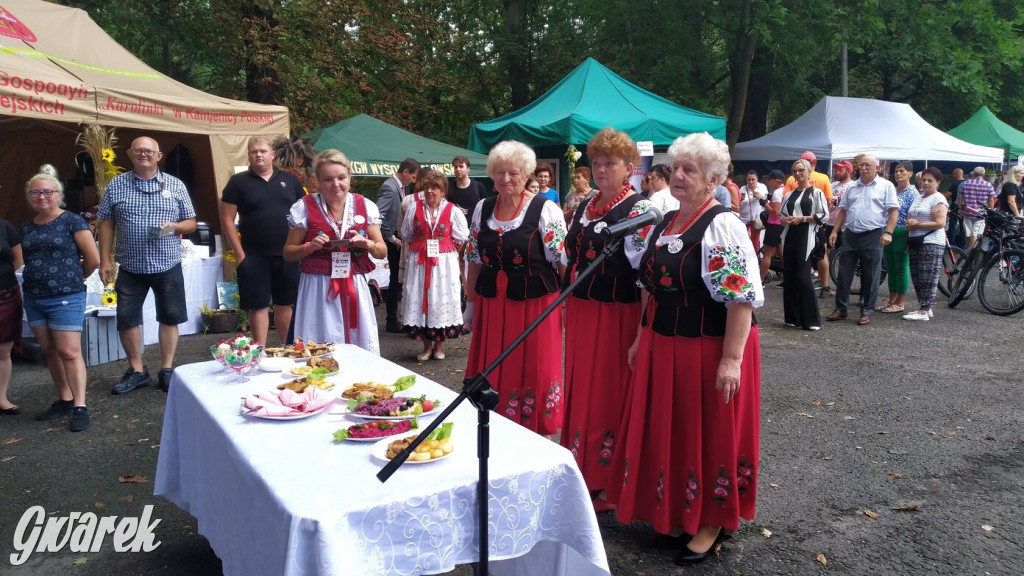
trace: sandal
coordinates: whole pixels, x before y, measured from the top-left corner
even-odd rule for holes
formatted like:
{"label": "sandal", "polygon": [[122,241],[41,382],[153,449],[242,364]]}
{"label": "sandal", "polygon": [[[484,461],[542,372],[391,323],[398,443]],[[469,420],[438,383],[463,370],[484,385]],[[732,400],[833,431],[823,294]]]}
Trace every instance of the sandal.
{"label": "sandal", "polygon": [[881,312],[886,313],[900,313],[904,312],[904,306],[901,306],[894,304],[885,307],[881,309]]}

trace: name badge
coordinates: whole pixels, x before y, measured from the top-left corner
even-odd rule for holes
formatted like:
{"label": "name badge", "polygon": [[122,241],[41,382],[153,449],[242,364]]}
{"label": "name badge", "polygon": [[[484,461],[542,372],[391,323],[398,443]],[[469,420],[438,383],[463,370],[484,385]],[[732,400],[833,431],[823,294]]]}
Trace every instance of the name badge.
{"label": "name badge", "polygon": [[679,252],[683,249],[683,242],[679,239],[674,239],[668,246],[668,251],[673,254],[677,254]]}
{"label": "name badge", "polygon": [[171,196],[171,192],[167,190],[165,190],[161,192],[161,196],[164,198],[170,198]]}
{"label": "name badge", "polygon": [[348,278],[351,274],[351,253],[347,252],[332,252],[332,261],[331,278]]}
{"label": "name badge", "polygon": [[427,257],[435,258],[439,256],[439,239],[427,239],[426,243]]}

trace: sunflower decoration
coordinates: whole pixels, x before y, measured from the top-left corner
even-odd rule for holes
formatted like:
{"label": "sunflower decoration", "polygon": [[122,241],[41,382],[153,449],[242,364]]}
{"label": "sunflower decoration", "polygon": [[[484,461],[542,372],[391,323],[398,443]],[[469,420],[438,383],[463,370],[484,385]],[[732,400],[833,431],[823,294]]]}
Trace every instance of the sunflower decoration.
{"label": "sunflower decoration", "polygon": [[102,302],[104,306],[116,306],[117,300],[116,292],[112,286],[107,286],[104,290],[102,297]]}
{"label": "sunflower decoration", "polygon": [[95,124],[83,124],[77,139],[76,144],[87,152],[91,158],[93,163],[96,189],[100,200],[108,184],[111,179],[125,170],[115,164],[116,156],[114,150],[117,140],[114,128],[108,129]]}

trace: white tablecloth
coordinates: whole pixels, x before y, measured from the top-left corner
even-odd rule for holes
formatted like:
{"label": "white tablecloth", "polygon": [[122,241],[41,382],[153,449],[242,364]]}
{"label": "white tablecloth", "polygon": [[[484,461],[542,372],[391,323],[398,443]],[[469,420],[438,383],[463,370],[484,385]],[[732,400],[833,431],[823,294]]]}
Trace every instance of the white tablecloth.
{"label": "white tablecloth", "polygon": [[[467,402],[453,413],[455,453],[440,462],[405,465],[384,485],[374,477],[384,463],[369,456],[371,443],[334,443],[331,433],[353,423],[345,417],[325,413],[339,410],[340,403],[309,419],[283,422],[250,419],[239,415],[240,397],[269,389],[282,381],[278,374],[262,374],[243,384],[216,384],[212,379],[213,361],[176,368],[167,402],[154,493],[166,497],[198,519],[198,527],[222,561],[225,574],[311,575],[437,574],[477,560],[476,533],[476,412]],[[489,547],[493,573],[537,576],[610,574],[604,548],[585,484],[569,451],[492,413],[489,515]],[[392,382],[409,371],[353,346],[340,345],[335,355],[342,367],[338,389],[356,381]],[[418,375],[416,386],[408,392],[450,402],[456,394]]]}

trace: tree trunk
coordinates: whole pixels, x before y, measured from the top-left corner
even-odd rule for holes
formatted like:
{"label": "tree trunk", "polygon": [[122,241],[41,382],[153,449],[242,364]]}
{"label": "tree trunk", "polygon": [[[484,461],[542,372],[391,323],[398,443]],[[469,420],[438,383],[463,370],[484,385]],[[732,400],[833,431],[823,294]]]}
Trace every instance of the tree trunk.
{"label": "tree trunk", "polygon": [[746,108],[746,104],[753,58],[757,48],[759,37],[757,29],[751,22],[751,0],[741,0],[739,23],[735,37],[735,45],[731,62],[731,91],[732,97],[728,120],[727,143],[732,150],[740,134]]}
{"label": "tree trunk", "polygon": [[505,12],[505,28],[508,41],[506,53],[508,64],[513,110],[517,110],[529,103],[528,77],[525,60],[525,55],[528,50],[522,22],[523,0],[502,0]]}

